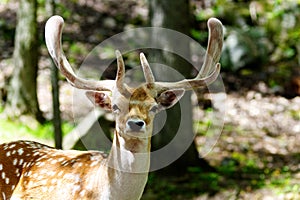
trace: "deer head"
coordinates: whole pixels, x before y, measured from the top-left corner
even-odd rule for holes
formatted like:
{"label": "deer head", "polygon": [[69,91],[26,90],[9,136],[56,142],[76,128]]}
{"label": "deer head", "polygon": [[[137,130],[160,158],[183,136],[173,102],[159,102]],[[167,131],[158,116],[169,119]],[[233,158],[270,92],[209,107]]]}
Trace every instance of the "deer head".
{"label": "deer head", "polygon": [[[208,47],[205,56],[204,62],[200,72],[194,79],[187,79],[176,82],[156,82],[144,53],[139,54],[146,82],[136,88],[132,88],[124,83],[125,72],[125,68],[121,53],[117,49],[116,53],[118,68],[115,80],[103,80],[99,81],[93,80],[88,80],[78,77],[73,70],[63,53],[61,42],[61,35],[64,22],[62,18],[58,16],[54,16],[48,20],[46,27],[46,42],[49,52],[55,63],[61,72],[72,85],[77,88],[87,90],[86,94],[91,101],[97,106],[108,111],[115,113],[116,123],[116,133],[125,140],[130,140],[134,139],[143,140],[148,140],[151,135],[154,116],[160,111],[171,107],[178,102],[186,90],[190,90],[208,85],[216,79],[220,71],[220,63],[218,63],[221,54],[223,38],[222,25],[219,20],[212,18],[208,21],[209,35]],[[131,145],[127,145],[129,150],[133,150]]]}

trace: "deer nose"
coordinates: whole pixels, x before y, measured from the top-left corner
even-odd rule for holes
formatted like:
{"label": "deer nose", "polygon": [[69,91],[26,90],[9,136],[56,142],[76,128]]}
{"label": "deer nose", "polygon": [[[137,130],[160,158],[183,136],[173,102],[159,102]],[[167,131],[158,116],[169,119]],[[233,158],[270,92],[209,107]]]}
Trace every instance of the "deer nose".
{"label": "deer nose", "polygon": [[142,131],[143,131],[143,130],[145,127],[145,122],[142,120],[134,119],[130,119],[129,121],[128,119],[126,126],[127,124],[128,129],[135,132]]}

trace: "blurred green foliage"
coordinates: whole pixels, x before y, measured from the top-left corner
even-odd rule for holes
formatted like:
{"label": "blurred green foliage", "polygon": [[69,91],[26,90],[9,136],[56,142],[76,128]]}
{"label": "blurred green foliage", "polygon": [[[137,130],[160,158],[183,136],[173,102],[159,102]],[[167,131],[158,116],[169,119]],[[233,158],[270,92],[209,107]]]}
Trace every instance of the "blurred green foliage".
{"label": "blurred green foliage", "polygon": [[[26,125],[23,123],[9,120],[5,120],[1,119],[0,122],[0,131],[2,134],[1,138],[3,139],[7,139],[12,140],[10,139],[14,137],[17,138],[24,136],[29,136],[41,139],[48,140],[52,140],[53,138],[53,127],[52,123],[49,122],[44,124],[38,124],[37,127],[30,127]],[[63,123],[63,132],[66,133],[70,132],[73,128],[72,124],[67,123]],[[5,134],[6,135],[7,133],[8,137],[6,138]]]}
{"label": "blurred green foliage", "polygon": [[[4,141],[1,141],[1,140],[8,141],[12,140],[13,138],[32,137],[43,140],[52,140],[54,134],[53,125],[51,121],[49,121],[43,124],[37,123],[31,122],[33,123],[22,123],[21,121],[17,121],[4,118],[0,118],[0,132],[1,138],[0,143]],[[74,125],[68,122],[63,122],[62,127],[63,135],[65,135],[71,131],[74,127]],[[0,116],[3,111],[4,110],[2,106],[0,106]]]}
{"label": "blurred green foliage", "polygon": [[[266,1],[262,0],[252,1],[248,0],[244,1],[240,0],[236,1],[230,0],[216,0],[214,4],[207,8],[195,10],[195,18],[198,23],[206,22],[209,17],[217,17],[224,23],[225,31],[224,50],[221,61],[224,69],[231,71],[238,71],[244,68],[248,68],[252,70],[262,69],[266,68],[276,76],[285,77],[289,77],[292,73],[292,69],[299,67],[300,61],[300,0],[282,0]],[[200,36],[199,32],[193,30],[192,35],[201,41],[205,42],[206,38]]]}
{"label": "blurred green foliage", "polygon": [[3,3],[4,4],[9,2],[9,0],[0,0],[0,3]]}

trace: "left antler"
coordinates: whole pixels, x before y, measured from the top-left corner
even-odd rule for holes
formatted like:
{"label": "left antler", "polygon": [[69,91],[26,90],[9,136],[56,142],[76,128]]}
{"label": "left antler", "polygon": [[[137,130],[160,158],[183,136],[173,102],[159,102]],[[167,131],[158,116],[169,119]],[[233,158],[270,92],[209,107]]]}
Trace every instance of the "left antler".
{"label": "left antler", "polygon": [[179,89],[190,90],[194,88],[197,88],[208,85],[215,81],[219,74],[221,65],[218,63],[220,58],[222,49],[223,41],[223,30],[222,23],[218,19],[214,18],[210,18],[208,21],[209,34],[208,47],[205,56],[204,62],[200,71],[198,75],[193,79],[186,79],[181,81],[175,82],[155,82],[151,70],[147,61],[143,54],[141,54],[141,61],[147,83],[154,83],[156,90],[161,91],[172,89]]}
{"label": "left antler", "polygon": [[61,72],[72,85],[77,88],[82,89],[100,91],[111,91],[116,84],[114,80],[104,80],[100,81],[92,80],[88,80],[78,77],[74,72],[63,52],[61,42],[62,32],[64,21],[62,17],[58,16],[52,16],[47,22],[45,28],[45,35],[46,43],[48,50],[56,65]]}

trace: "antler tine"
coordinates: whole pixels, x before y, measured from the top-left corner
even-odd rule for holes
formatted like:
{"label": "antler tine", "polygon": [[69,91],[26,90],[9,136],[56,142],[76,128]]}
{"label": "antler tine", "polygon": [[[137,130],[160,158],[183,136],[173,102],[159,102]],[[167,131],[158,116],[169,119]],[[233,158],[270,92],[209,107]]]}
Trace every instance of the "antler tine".
{"label": "antler tine", "polygon": [[219,60],[221,56],[221,54],[223,43],[223,29],[222,24],[218,19],[214,18],[210,18],[207,23],[209,30],[209,35],[207,51],[206,52],[204,62],[199,73],[197,77],[198,78],[207,76],[211,71],[211,68],[213,68]]}
{"label": "antler tine", "polygon": [[198,75],[193,79],[187,79],[177,82],[173,83],[167,82],[156,82],[155,85],[158,90],[176,89],[180,89],[190,90],[194,88],[197,88],[208,85],[215,81],[219,74],[221,66],[218,62],[220,58],[222,49],[223,41],[223,32],[222,23],[218,19],[214,18],[210,18],[208,21],[209,34],[208,47],[205,56],[204,62],[202,67]]}
{"label": "antler tine", "polygon": [[154,83],[155,81],[155,79],[153,75],[152,71],[146,58],[144,54],[142,53],[140,53],[140,59],[142,67],[144,74],[144,78],[145,76],[146,83]]}
{"label": "antler tine", "polygon": [[115,84],[115,81],[111,80],[107,80],[99,81],[82,79],[75,74],[71,66],[65,56],[62,49],[61,39],[62,35],[62,31],[64,22],[63,18],[59,16],[52,16],[47,22],[45,28],[45,33],[46,45],[50,54],[56,65],[61,72],[72,85],[77,88],[81,89],[101,91],[111,91]]}
{"label": "antler tine", "polygon": [[115,52],[117,59],[117,65],[118,67],[116,79],[116,84],[118,91],[122,94],[127,97],[130,96],[131,93],[128,91],[124,83],[125,73],[125,67],[124,62],[122,56],[122,55],[119,50],[116,50]]}

